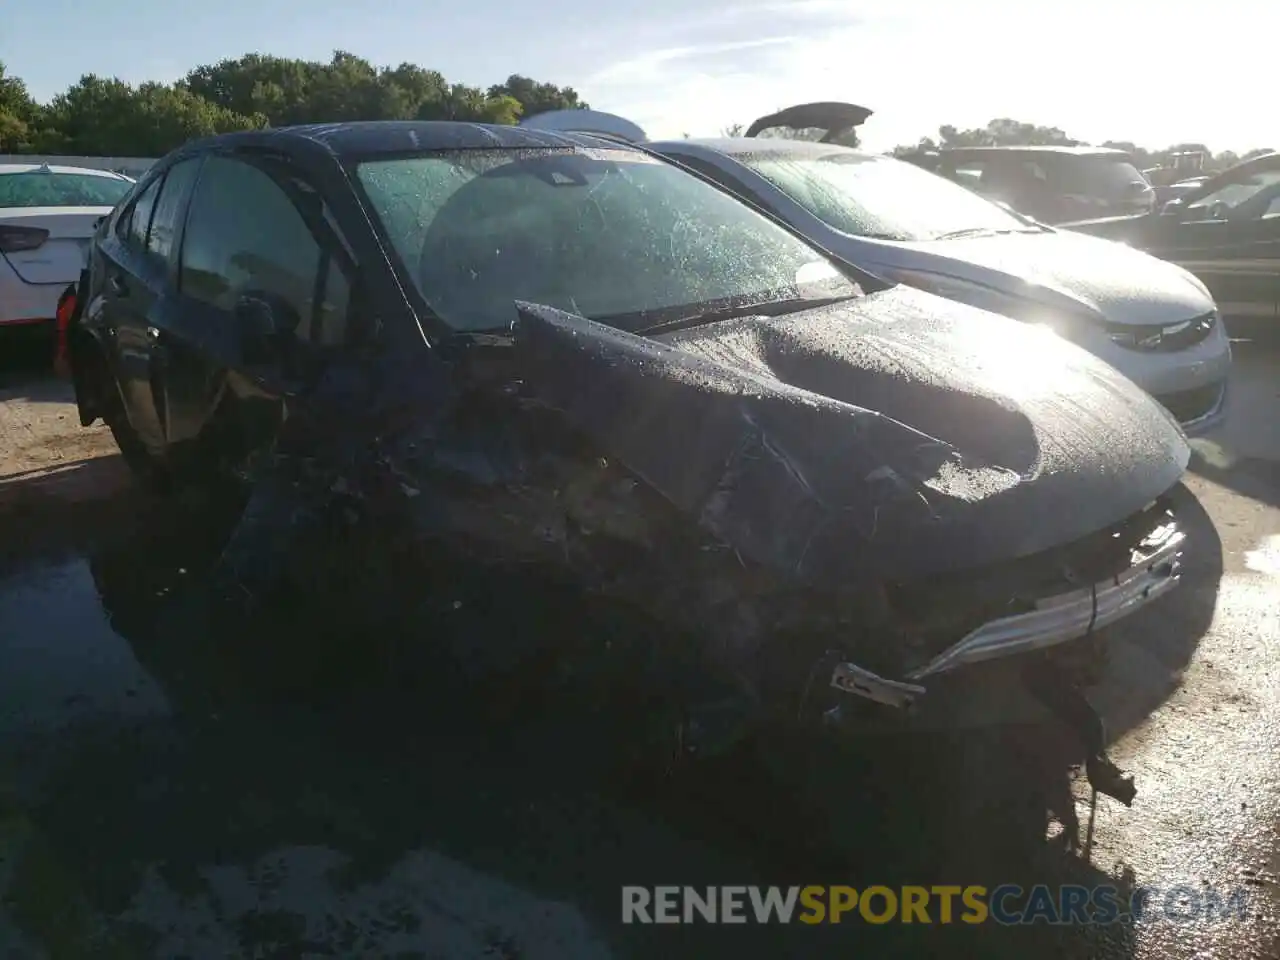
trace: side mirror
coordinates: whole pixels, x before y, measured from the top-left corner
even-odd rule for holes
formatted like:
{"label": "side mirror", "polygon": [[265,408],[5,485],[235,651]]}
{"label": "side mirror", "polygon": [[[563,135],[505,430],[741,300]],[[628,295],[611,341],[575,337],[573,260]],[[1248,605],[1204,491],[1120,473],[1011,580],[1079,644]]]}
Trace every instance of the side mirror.
{"label": "side mirror", "polygon": [[1167,201],[1160,210],[1161,216],[1171,216],[1176,217],[1181,215],[1186,210],[1185,200],[1182,198],[1175,198]]}
{"label": "side mirror", "polygon": [[234,320],[240,340],[242,361],[248,367],[271,367],[282,368],[290,359],[300,320],[298,313],[283,297],[266,292],[249,292],[239,297],[234,307]]}

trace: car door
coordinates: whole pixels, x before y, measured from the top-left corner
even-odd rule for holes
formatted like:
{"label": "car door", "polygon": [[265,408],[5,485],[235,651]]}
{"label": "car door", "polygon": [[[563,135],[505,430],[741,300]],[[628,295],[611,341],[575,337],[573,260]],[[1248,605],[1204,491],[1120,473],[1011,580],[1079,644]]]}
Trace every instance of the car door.
{"label": "car door", "polygon": [[151,341],[148,318],[168,281],[166,265],[150,254],[147,247],[152,217],[167,171],[160,171],[150,178],[118,217],[111,232],[97,245],[93,295],[86,309],[89,323],[99,328],[104,336],[104,355],[119,387],[127,418],[142,443],[155,454],[163,450],[164,438],[151,389]]}
{"label": "car door", "polygon": [[304,185],[278,163],[245,156],[215,154],[206,158],[193,192],[181,236],[175,299],[159,323],[164,359],[165,435],[176,445],[197,439],[217,416],[226,455],[233,460],[270,441],[284,414],[283,400],[297,388],[282,364],[258,362],[246,352],[237,308],[245,295],[270,296],[293,316],[297,324],[291,332],[298,349],[314,359],[345,344],[353,266],[319,226],[315,208],[304,213],[305,200]]}
{"label": "car door", "polygon": [[156,428],[166,450],[171,450],[174,443],[183,438],[174,435],[170,395],[175,378],[167,348],[167,330],[173,326],[173,314],[181,309],[177,288],[179,269],[179,243],[188,206],[204,160],[202,155],[178,161],[167,169],[153,207],[145,247],[147,258],[163,272],[163,283],[159,285],[142,319],[144,329],[136,336],[140,350],[147,350],[145,398],[154,414]]}
{"label": "car door", "polygon": [[1205,282],[1225,316],[1271,318],[1280,314],[1280,155],[1274,155],[1241,165],[1213,179],[1169,213],[1150,217],[1151,232],[1146,247],[1151,253],[1184,266]]}

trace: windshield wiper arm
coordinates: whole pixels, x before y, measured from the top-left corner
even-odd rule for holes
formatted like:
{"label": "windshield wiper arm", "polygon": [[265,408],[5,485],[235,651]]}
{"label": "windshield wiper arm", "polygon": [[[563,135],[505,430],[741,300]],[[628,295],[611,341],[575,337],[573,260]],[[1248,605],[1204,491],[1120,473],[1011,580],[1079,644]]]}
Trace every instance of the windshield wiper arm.
{"label": "windshield wiper arm", "polygon": [[637,335],[644,336],[680,330],[717,322],[751,316],[765,316],[774,317],[822,307],[859,298],[857,293],[823,298],[798,298],[720,308],[660,323],[633,331]]}
{"label": "windshield wiper arm", "polygon": [[934,239],[956,239],[966,237],[989,235],[993,235],[999,232],[990,228],[980,227],[974,227],[951,231],[937,235]]}

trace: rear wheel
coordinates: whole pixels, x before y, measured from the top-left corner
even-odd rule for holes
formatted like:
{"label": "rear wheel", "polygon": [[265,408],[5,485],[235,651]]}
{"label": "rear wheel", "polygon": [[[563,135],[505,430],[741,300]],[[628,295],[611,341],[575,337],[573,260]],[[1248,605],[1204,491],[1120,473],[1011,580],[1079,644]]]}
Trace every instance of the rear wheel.
{"label": "rear wheel", "polygon": [[148,450],[128,420],[121,405],[117,404],[103,417],[113,436],[124,460],[138,481],[148,489],[157,492],[166,492],[172,489],[174,478],[165,461]]}
{"label": "rear wheel", "polygon": [[218,413],[197,437],[159,452],[149,448],[130,422],[118,383],[96,346],[86,363],[94,395],[93,409],[110,429],[123,458],[138,481],[151,492],[169,493],[185,487],[196,486],[239,492],[243,483],[233,468],[235,464],[225,458],[225,431],[219,428]]}
{"label": "rear wheel", "polygon": [[96,343],[82,341],[71,344],[68,352],[78,390],[87,389],[90,414],[100,416],[112,434],[125,462],[138,481],[146,488],[158,492],[171,488],[172,478],[165,460],[148,449],[129,421],[118,383]]}

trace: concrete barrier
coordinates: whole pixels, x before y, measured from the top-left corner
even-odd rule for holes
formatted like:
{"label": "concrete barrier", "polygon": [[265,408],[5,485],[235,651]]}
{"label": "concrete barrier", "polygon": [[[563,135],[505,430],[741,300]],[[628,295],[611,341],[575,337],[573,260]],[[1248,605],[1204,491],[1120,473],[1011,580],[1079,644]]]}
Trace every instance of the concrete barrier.
{"label": "concrete barrier", "polygon": [[53,165],[69,166],[112,171],[136,178],[146,171],[154,162],[156,158],[116,157],[59,156],[45,155],[0,155],[0,164],[34,164],[46,163]]}

